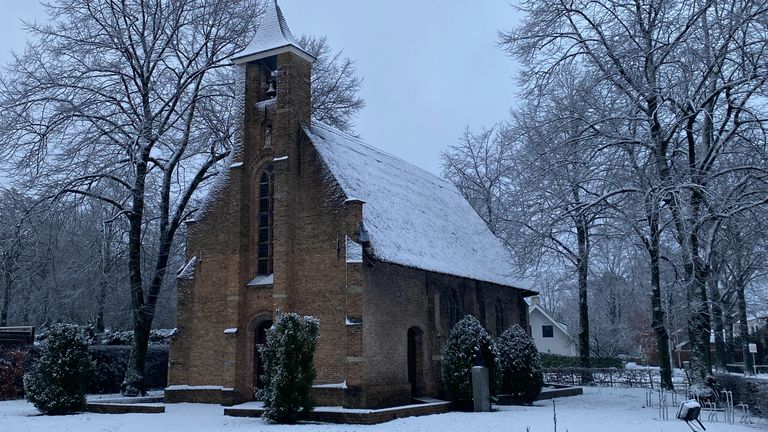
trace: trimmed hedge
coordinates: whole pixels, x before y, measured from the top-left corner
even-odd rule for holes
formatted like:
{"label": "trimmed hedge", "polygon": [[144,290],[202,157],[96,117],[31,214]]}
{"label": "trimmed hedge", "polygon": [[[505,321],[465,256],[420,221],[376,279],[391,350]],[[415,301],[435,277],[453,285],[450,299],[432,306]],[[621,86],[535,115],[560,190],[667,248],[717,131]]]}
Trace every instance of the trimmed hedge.
{"label": "trimmed hedge", "polygon": [[[95,345],[89,347],[92,367],[88,374],[86,382],[86,390],[88,394],[98,394],[119,393],[130,351],[130,346],[107,346]],[[0,349],[0,400],[18,399],[24,396],[22,379],[24,372],[30,370],[40,355],[40,349],[36,346],[10,349]],[[145,378],[148,389],[158,389],[167,387],[168,355],[168,347],[151,345],[148,349],[147,356],[147,374]],[[20,361],[22,355],[24,359]]]}
{"label": "trimmed hedge", "polygon": [[[131,345],[133,341],[134,331],[113,331],[100,333],[96,331],[95,325],[72,325],[82,330],[87,341],[90,346],[99,346],[103,345],[116,346]],[[176,329],[154,329],[150,331],[149,345],[169,345],[170,341],[177,331]],[[44,329],[36,334],[35,343],[44,343],[48,335],[48,329]]]}
{"label": "trimmed hedge", "polygon": [[[544,368],[580,368],[580,361],[579,357],[573,356],[568,356],[546,353],[541,353],[542,364]],[[591,368],[603,369],[608,368],[624,368],[624,363],[621,359],[612,357],[590,357],[590,364]]]}
{"label": "trimmed hedge", "polygon": [[748,405],[751,413],[762,417],[768,417],[768,380],[753,378],[730,374],[715,373],[716,380],[715,389],[718,393],[723,390],[728,390],[733,392],[733,401],[736,403],[744,403]]}
{"label": "trimmed hedge", "polygon": [[[86,388],[89,394],[99,394],[118,393],[123,381],[131,346],[91,346],[90,350],[93,368],[88,377]],[[168,357],[169,350],[167,346],[150,345],[148,349],[146,359],[145,389],[157,388],[163,388],[167,387]]]}

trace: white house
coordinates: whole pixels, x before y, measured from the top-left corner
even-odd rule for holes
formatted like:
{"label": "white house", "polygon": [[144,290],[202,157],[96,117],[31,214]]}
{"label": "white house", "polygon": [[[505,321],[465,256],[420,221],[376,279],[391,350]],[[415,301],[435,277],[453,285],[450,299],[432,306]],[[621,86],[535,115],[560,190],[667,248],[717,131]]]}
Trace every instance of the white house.
{"label": "white house", "polygon": [[538,305],[538,298],[534,297],[532,300],[532,304],[529,308],[529,322],[531,334],[539,351],[539,352],[571,356],[577,355],[576,344],[574,339],[570,336],[566,325],[554,319],[542,308]]}

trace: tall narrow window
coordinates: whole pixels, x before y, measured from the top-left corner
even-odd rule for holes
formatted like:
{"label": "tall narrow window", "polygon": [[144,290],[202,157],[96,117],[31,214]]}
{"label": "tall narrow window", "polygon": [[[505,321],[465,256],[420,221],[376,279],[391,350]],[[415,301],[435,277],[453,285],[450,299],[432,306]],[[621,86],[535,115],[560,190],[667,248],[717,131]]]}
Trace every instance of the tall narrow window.
{"label": "tall narrow window", "polygon": [[498,337],[504,332],[506,324],[505,321],[503,304],[500,299],[496,301],[495,308],[496,333]]}
{"label": "tall narrow window", "polygon": [[257,275],[268,275],[273,273],[273,235],[274,219],[273,215],[274,207],[274,197],[273,170],[271,166],[265,169],[260,178],[259,184],[258,205],[258,233],[257,250],[258,264]]}
{"label": "tall narrow window", "polygon": [[451,290],[446,295],[447,299],[448,323],[448,329],[450,330],[461,318],[461,307],[459,299],[455,291]]}

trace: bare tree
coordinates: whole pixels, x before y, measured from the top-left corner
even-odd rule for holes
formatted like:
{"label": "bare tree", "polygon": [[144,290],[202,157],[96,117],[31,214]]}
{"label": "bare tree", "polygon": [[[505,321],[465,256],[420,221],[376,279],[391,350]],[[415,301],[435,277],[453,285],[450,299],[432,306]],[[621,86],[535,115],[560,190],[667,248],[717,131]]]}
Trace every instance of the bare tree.
{"label": "bare tree", "polygon": [[[664,207],[671,215],[685,275],[689,308],[688,328],[694,353],[692,364],[695,379],[702,383],[709,372],[709,316],[706,284],[709,252],[722,215],[714,214],[709,209],[711,181],[722,175],[720,161],[733,147],[741,144],[743,130],[763,121],[754,100],[763,90],[766,78],[765,54],[768,43],[765,34],[766,2],[741,0],[726,3],[704,0],[694,2],[657,0],[645,1],[527,0],[521,7],[528,16],[521,27],[502,36],[502,43],[526,64],[525,76],[534,88],[550,81],[553,72],[575,62],[612,87],[614,93],[623,97],[627,106],[633,107],[637,115],[627,119],[636,123],[643,139],[626,140],[648,151],[652,158],[661,189]],[[763,166],[748,165],[738,170],[749,178],[762,177]],[[753,197],[747,207],[764,201],[764,197]]]}
{"label": "bare tree", "polygon": [[[763,277],[768,270],[766,263],[768,256],[768,239],[764,233],[768,222],[763,214],[757,214],[753,212],[746,212],[726,223],[720,234],[718,243],[721,259],[721,269],[718,280],[722,282],[723,291],[722,296],[727,297],[735,296],[736,308],[736,315],[739,322],[738,331],[740,337],[746,375],[753,375],[754,371],[752,359],[748,352],[749,335],[747,301],[747,287]],[[715,336],[722,338],[722,332],[725,327],[722,323],[716,330],[721,333]]]}
{"label": "bare tree", "polygon": [[510,213],[510,198],[514,165],[513,161],[515,145],[508,125],[499,124],[475,134],[467,128],[459,143],[443,153],[443,170],[445,177],[451,179],[494,234],[505,241],[509,240],[509,233],[503,232],[508,224],[503,223]]}
{"label": "bare tree", "polygon": [[[4,97],[0,106],[0,151],[17,162],[17,170],[32,179],[40,194],[54,189],[57,198],[74,195],[98,200],[112,208],[107,221],[125,220],[126,258],[134,335],[133,347],[122,391],[130,396],[144,392],[143,380],[148,339],[182,222],[194,212],[193,197],[216,173],[238,143],[239,105],[243,92],[242,68],[231,67],[228,59],[250,41],[260,9],[258,0],[58,0],[46,4],[51,22],[28,27],[33,39],[23,56],[18,56],[1,81]],[[321,80],[327,99],[356,101],[357,105],[325,103],[326,117],[344,126],[362,105],[355,93],[360,85],[349,62],[339,71],[339,62],[332,58],[325,63],[333,72],[329,75],[348,85],[334,89],[334,79]],[[148,236],[155,237],[150,249],[144,247]],[[333,117],[334,108],[342,112]]]}
{"label": "bare tree", "polygon": [[342,57],[343,51],[334,52],[324,36],[319,38],[305,35],[299,40],[299,44],[317,59],[313,65],[311,81],[312,91],[311,99],[313,114],[313,118],[345,131],[352,131],[354,125],[353,121],[358,112],[365,106],[365,102],[359,95],[362,84],[362,78],[358,76],[354,60]]}

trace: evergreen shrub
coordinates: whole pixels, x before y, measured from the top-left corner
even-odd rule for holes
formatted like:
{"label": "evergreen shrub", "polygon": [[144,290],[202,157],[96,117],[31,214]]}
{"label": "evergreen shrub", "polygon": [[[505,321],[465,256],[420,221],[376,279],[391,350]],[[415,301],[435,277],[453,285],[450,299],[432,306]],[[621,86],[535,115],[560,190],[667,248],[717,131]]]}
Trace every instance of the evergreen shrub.
{"label": "evergreen shrub", "polygon": [[48,331],[48,336],[40,358],[29,373],[25,374],[24,379],[25,398],[43,413],[47,415],[62,415],[82,411],[86,405],[85,388],[86,380],[91,367],[87,341],[83,334],[82,330],[75,326],[60,324],[53,324]]}
{"label": "evergreen shrub", "polygon": [[473,401],[472,390],[471,370],[475,362],[476,353],[479,351],[483,365],[489,369],[491,394],[497,394],[499,386],[500,368],[496,346],[492,338],[475,317],[467,315],[452,328],[443,351],[442,376],[444,385],[451,399],[458,404],[460,408],[465,408]]}
{"label": "evergreen shrub", "polygon": [[497,345],[501,367],[501,393],[510,396],[513,400],[530,405],[539,395],[543,386],[543,371],[540,356],[533,340],[519,325],[515,324],[504,332],[497,340]]}
{"label": "evergreen shrub", "polygon": [[315,371],[313,361],[319,330],[319,321],[313,317],[303,317],[291,312],[282,316],[267,332],[267,340],[260,352],[265,368],[265,387],[259,391],[258,398],[263,400],[265,409],[264,418],[270,422],[292,424],[315,407],[310,393],[315,377]]}

